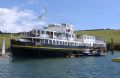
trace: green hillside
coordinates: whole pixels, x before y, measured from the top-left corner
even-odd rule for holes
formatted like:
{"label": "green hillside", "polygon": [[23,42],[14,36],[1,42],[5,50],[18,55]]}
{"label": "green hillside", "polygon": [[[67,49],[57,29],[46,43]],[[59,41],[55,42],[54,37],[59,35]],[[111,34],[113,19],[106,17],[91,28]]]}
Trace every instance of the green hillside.
{"label": "green hillside", "polygon": [[106,42],[111,42],[111,38],[113,38],[115,44],[116,43],[120,43],[120,30],[91,30],[87,31],[77,31],[74,33],[81,35],[85,34],[88,35],[100,36],[104,38]]}
{"label": "green hillside", "polygon": [[[114,43],[116,43],[120,44],[120,30],[91,30],[87,31],[89,30],[85,31],[86,30],[82,31],[76,31],[75,34],[84,35],[82,34],[89,35],[100,36],[104,38],[107,43],[110,42],[111,42],[111,38],[115,39],[114,40]],[[6,41],[6,47],[8,48],[10,45],[10,39],[11,35],[9,34],[0,34],[0,49],[2,46],[2,42],[5,37]],[[18,37],[20,36],[18,35],[13,35],[13,38]]]}
{"label": "green hillside", "polygon": [[[2,46],[2,44],[4,37],[6,41],[6,48],[7,48],[10,46],[10,42],[11,34],[0,34],[0,49]],[[20,36],[18,35],[13,35],[13,38]]]}

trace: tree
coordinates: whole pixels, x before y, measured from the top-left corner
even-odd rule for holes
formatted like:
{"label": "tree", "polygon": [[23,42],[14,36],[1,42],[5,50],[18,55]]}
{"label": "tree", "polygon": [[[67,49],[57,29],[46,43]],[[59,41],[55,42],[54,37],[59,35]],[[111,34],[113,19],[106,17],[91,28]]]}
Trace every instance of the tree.
{"label": "tree", "polygon": [[0,30],[0,35],[2,33]]}

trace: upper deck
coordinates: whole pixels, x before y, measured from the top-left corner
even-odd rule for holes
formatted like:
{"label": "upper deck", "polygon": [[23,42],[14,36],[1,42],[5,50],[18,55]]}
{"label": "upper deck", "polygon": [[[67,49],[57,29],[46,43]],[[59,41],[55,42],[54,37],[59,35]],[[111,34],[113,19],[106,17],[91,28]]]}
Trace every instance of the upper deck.
{"label": "upper deck", "polygon": [[40,29],[36,28],[38,29],[33,29],[33,30],[27,33],[23,33],[22,37],[36,37],[40,38],[55,39],[62,40],[77,41],[81,41],[81,39],[78,39],[76,35],[74,34],[74,30],[73,25],[69,24],[65,24],[61,23],[63,24],[50,24],[46,27],[43,27],[43,29]]}
{"label": "upper deck", "polygon": [[[46,40],[50,41],[48,40],[52,41],[52,45],[54,42],[54,41],[59,44],[62,42],[65,42],[66,44],[70,42],[71,43],[83,45],[88,46],[101,46],[105,47],[106,45],[106,43],[105,43],[103,38],[101,37],[92,36],[88,35],[75,35],[74,32],[74,26],[70,24],[50,24],[47,26],[43,27],[43,29],[38,29],[40,28],[34,29],[31,31],[27,33],[23,33],[22,38],[26,39],[30,39],[30,40],[35,42],[34,40],[38,40],[39,41],[41,39]],[[31,40],[32,38],[33,40]]]}

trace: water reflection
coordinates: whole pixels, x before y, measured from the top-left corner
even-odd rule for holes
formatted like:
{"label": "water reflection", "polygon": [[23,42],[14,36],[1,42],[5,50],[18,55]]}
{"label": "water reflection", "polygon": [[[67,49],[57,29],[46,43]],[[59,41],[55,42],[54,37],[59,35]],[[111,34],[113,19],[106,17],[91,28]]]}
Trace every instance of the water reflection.
{"label": "water reflection", "polygon": [[0,57],[0,76],[3,78],[119,78],[120,76],[120,69],[119,62],[112,62],[111,59],[115,57],[120,57],[120,53],[118,52],[117,52],[113,54],[115,55],[111,55],[110,53],[103,57],[87,57],[69,58],[43,58],[25,59],[15,59],[14,61],[10,61],[10,59],[8,58],[4,58]]}

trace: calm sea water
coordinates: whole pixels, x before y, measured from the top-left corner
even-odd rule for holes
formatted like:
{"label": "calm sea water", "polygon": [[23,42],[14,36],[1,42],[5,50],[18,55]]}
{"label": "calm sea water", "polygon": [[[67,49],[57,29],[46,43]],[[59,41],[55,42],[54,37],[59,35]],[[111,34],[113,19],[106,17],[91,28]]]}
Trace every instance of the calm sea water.
{"label": "calm sea water", "polygon": [[7,58],[0,57],[0,78],[120,78],[120,62],[115,62],[111,61],[111,59],[116,57],[120,57],[120,52],[117,52],[113,54],[113,55],[109,53],[105,56],[101,57],[87,57],[69,58],[54,58],[36,59],[20,59],[15,60],[12,62]]}

